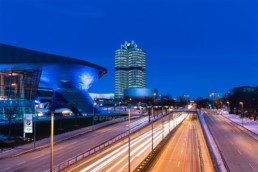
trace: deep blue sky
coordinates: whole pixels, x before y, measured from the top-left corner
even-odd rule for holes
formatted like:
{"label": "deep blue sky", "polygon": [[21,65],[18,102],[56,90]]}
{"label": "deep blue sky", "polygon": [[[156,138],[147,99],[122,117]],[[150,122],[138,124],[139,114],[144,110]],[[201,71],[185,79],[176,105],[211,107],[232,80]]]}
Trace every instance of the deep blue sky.
{"label": "deep blue sky", "polygon": [[133,40],[146,52],[147,68],[147,87],[158,89],[160,93],[169,94],[175,97],[184,94],[190,94],[194,99],[198,96],[206,97],[212,91],[224,93],[237,86],[258,86],[258,0],[252,0],[0,0],[0,42],[50,53],[82,59],[102,66],[108,69],[108,73],[91,87],[90,92],[109,93],[114,92],[114,51],[126,40]]}

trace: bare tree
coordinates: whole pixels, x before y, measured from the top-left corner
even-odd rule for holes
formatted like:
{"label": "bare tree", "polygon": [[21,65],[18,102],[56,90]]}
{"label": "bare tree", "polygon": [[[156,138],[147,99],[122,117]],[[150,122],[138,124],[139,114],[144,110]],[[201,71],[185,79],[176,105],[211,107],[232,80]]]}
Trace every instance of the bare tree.
{"label": "bare tree", "polygon": [[6,106],[8,107],[3,107],[3,112],[5,116],[6,120],[7,118],[8,124],[8,135],[10,138],[11,134],[12,126],[12,121],[15,120],[19,111],[19,110],[18,106]]}

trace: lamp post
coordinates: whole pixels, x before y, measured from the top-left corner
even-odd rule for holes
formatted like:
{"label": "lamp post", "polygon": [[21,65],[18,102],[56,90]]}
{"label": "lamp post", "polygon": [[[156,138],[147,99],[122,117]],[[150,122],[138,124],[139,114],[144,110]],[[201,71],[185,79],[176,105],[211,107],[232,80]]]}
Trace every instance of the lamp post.
{"label": "lamp post", "polygon": [[212,102],[212,108],[214,108],[214,103],[215,93],[213,91],[210,95]]}
{"label": "lamp post", "polygon": [[92,132],[94,129],[94,119],[95,107],[96,103],[94,98],[93,108],[93,112],[92,123]]}
{"label": "lamp post", "polygon": [[[152,154],[153,152],[153,143],[154,145],[153,140],[153,121],[152,124]],[[153,105],[152,107],[152,117],[153,115]]]}
{"label": "lamp post", "polygon": [[163,106],[161,106],[162,120],[162,141],[164,137],[164,126],[163,113]]}
{"label": "lamp post", "polygon": [[241,110],[242,122],[242,127],[243,125],[243,119],[244,115],[243,108],[244,103],[242,102],[238,103],[241,105],[242,109]]}
{"label": "lamp post", "polygon": [[51,128],[50,137],[51,153],[50,171],[53,172],[54,170],[54,113],[63,113],[61,114],[65,113],[70,112],[70,110],[62,108],[61,109],[57,109],[53,111],[47,111],[51,113]]}
{"label": "lamp post", "polygon": [[129,104],[128,119],[128,128],[129,132],[128,137],[128,171],[130,172],[130,117],[131,113],[130,115],[131,111],[130,113],[131,108],[131,104],[132,98],[129,99]]}
{"label": "lamp post", "polygon": [[50,168],[51,170],[49,171],[53,172],[54,170],[54,113],[52,110],[51,115],[51,163]]}
{"label": "lamp post", "polygon": [[34,112],[34,150],[36,146],[35,144],[36,138],[36,127],[37,113],[37,109],[38,105],[36,104],[35,103]]}
{"label": "lamp post", "polygon": [[168,111],[169,123],[169,134],[170,132],[170,122],[171,120],[170,117],[171,119],[170,114]]}
{"label": "lamp post", "polygon": [[230,103],[229,101],[226,102],[228,106],[228,110],[230,113],[230,105],[229,107]]}

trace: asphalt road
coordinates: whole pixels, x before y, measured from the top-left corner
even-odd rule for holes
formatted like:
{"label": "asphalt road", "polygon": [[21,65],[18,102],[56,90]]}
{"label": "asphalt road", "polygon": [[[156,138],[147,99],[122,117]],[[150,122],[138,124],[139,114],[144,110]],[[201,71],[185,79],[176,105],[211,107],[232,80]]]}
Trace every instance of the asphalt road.
{"label": "asphalt road", "polygon": [[229,171],[236,172],[258,172],[258,141],[249,135],[238,128],[233,122],[229,121],[222,116],[217,113],[213,111],[209,111],[203,115],[210,130],[221,153],[224,160]]}
{"label": "asphalt road", "polygon": [[[174,120],[168,116],[167,116],[154,123],[144,128],[131,135],[129,143],[129,137],[118,142],[111,147],[102,151],[83,160],[69,169],[64,171],[77,171],[86,172],[90,171],[117,172],[117,171],[121,172],[125,172],[129,171],[129,165],[132,172],[139,164],[152,150],[152,143],[154,148],[175,126],[179,121],[184,119],[184,115],[182,115]],[[130,161],[129,158],[129,148],[130,150]],[[128,146],[130,142],[130,147]]]}
{"label": "asphalt road", "polygon": [[150,168],[150,171],[154,172],[158,172],[162,171],[167,172],[171,171],[176,172],[188,171],[197,172],[201,171],[200,162],[199,150],[197,136],[197,127],[196,125],[198,124],[197,119],[195,120],[192,119],[192,115],[189,115],[176,132],[166,145],[160,154],[156,157],[154,162]]}
{"label": "asphalt road", "polygon": [[[61,163],[90,149],[98,145],[99,144],[104,142],[128,130],[127,126],[128,122],[117,123],[111,126],[105,127],[68,140],[55,144],[54,149],[54,165],[57,165]],[[20,155],[16,157],[5,158],[0,160],[0,172],[21,171],[32,172],[39,171],[45,171],[50,169],[50,146],[39,150]],[[148,117],[143,117],[145,118],[137,120],[131,122],[131,127],[139,126],[148,123]]]}

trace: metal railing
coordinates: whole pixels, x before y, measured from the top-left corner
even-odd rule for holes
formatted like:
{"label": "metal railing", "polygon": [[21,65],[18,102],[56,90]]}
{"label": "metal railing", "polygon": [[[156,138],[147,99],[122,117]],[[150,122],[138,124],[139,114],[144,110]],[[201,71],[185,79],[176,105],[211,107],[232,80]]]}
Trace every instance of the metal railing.
{"label": "metal railing", "polygon": [[[129,133],[129,130],[128,130],[123,133],[110,139],[111,140],[106,141],[103,143],[99,144],[99,145],[84,152],[61,163],[54,167],[54,171],[57,172],[66,168],[89,156],[95,153],[100,150],[101,150],[114,143],[121,139],[127,137]],[[148,121],[149,120],[146,120],[146,124],[139,123],[139,124],[130,129],[130,133],[132,134],[133,133],[139,129],[144,127],[149,124]]]}

